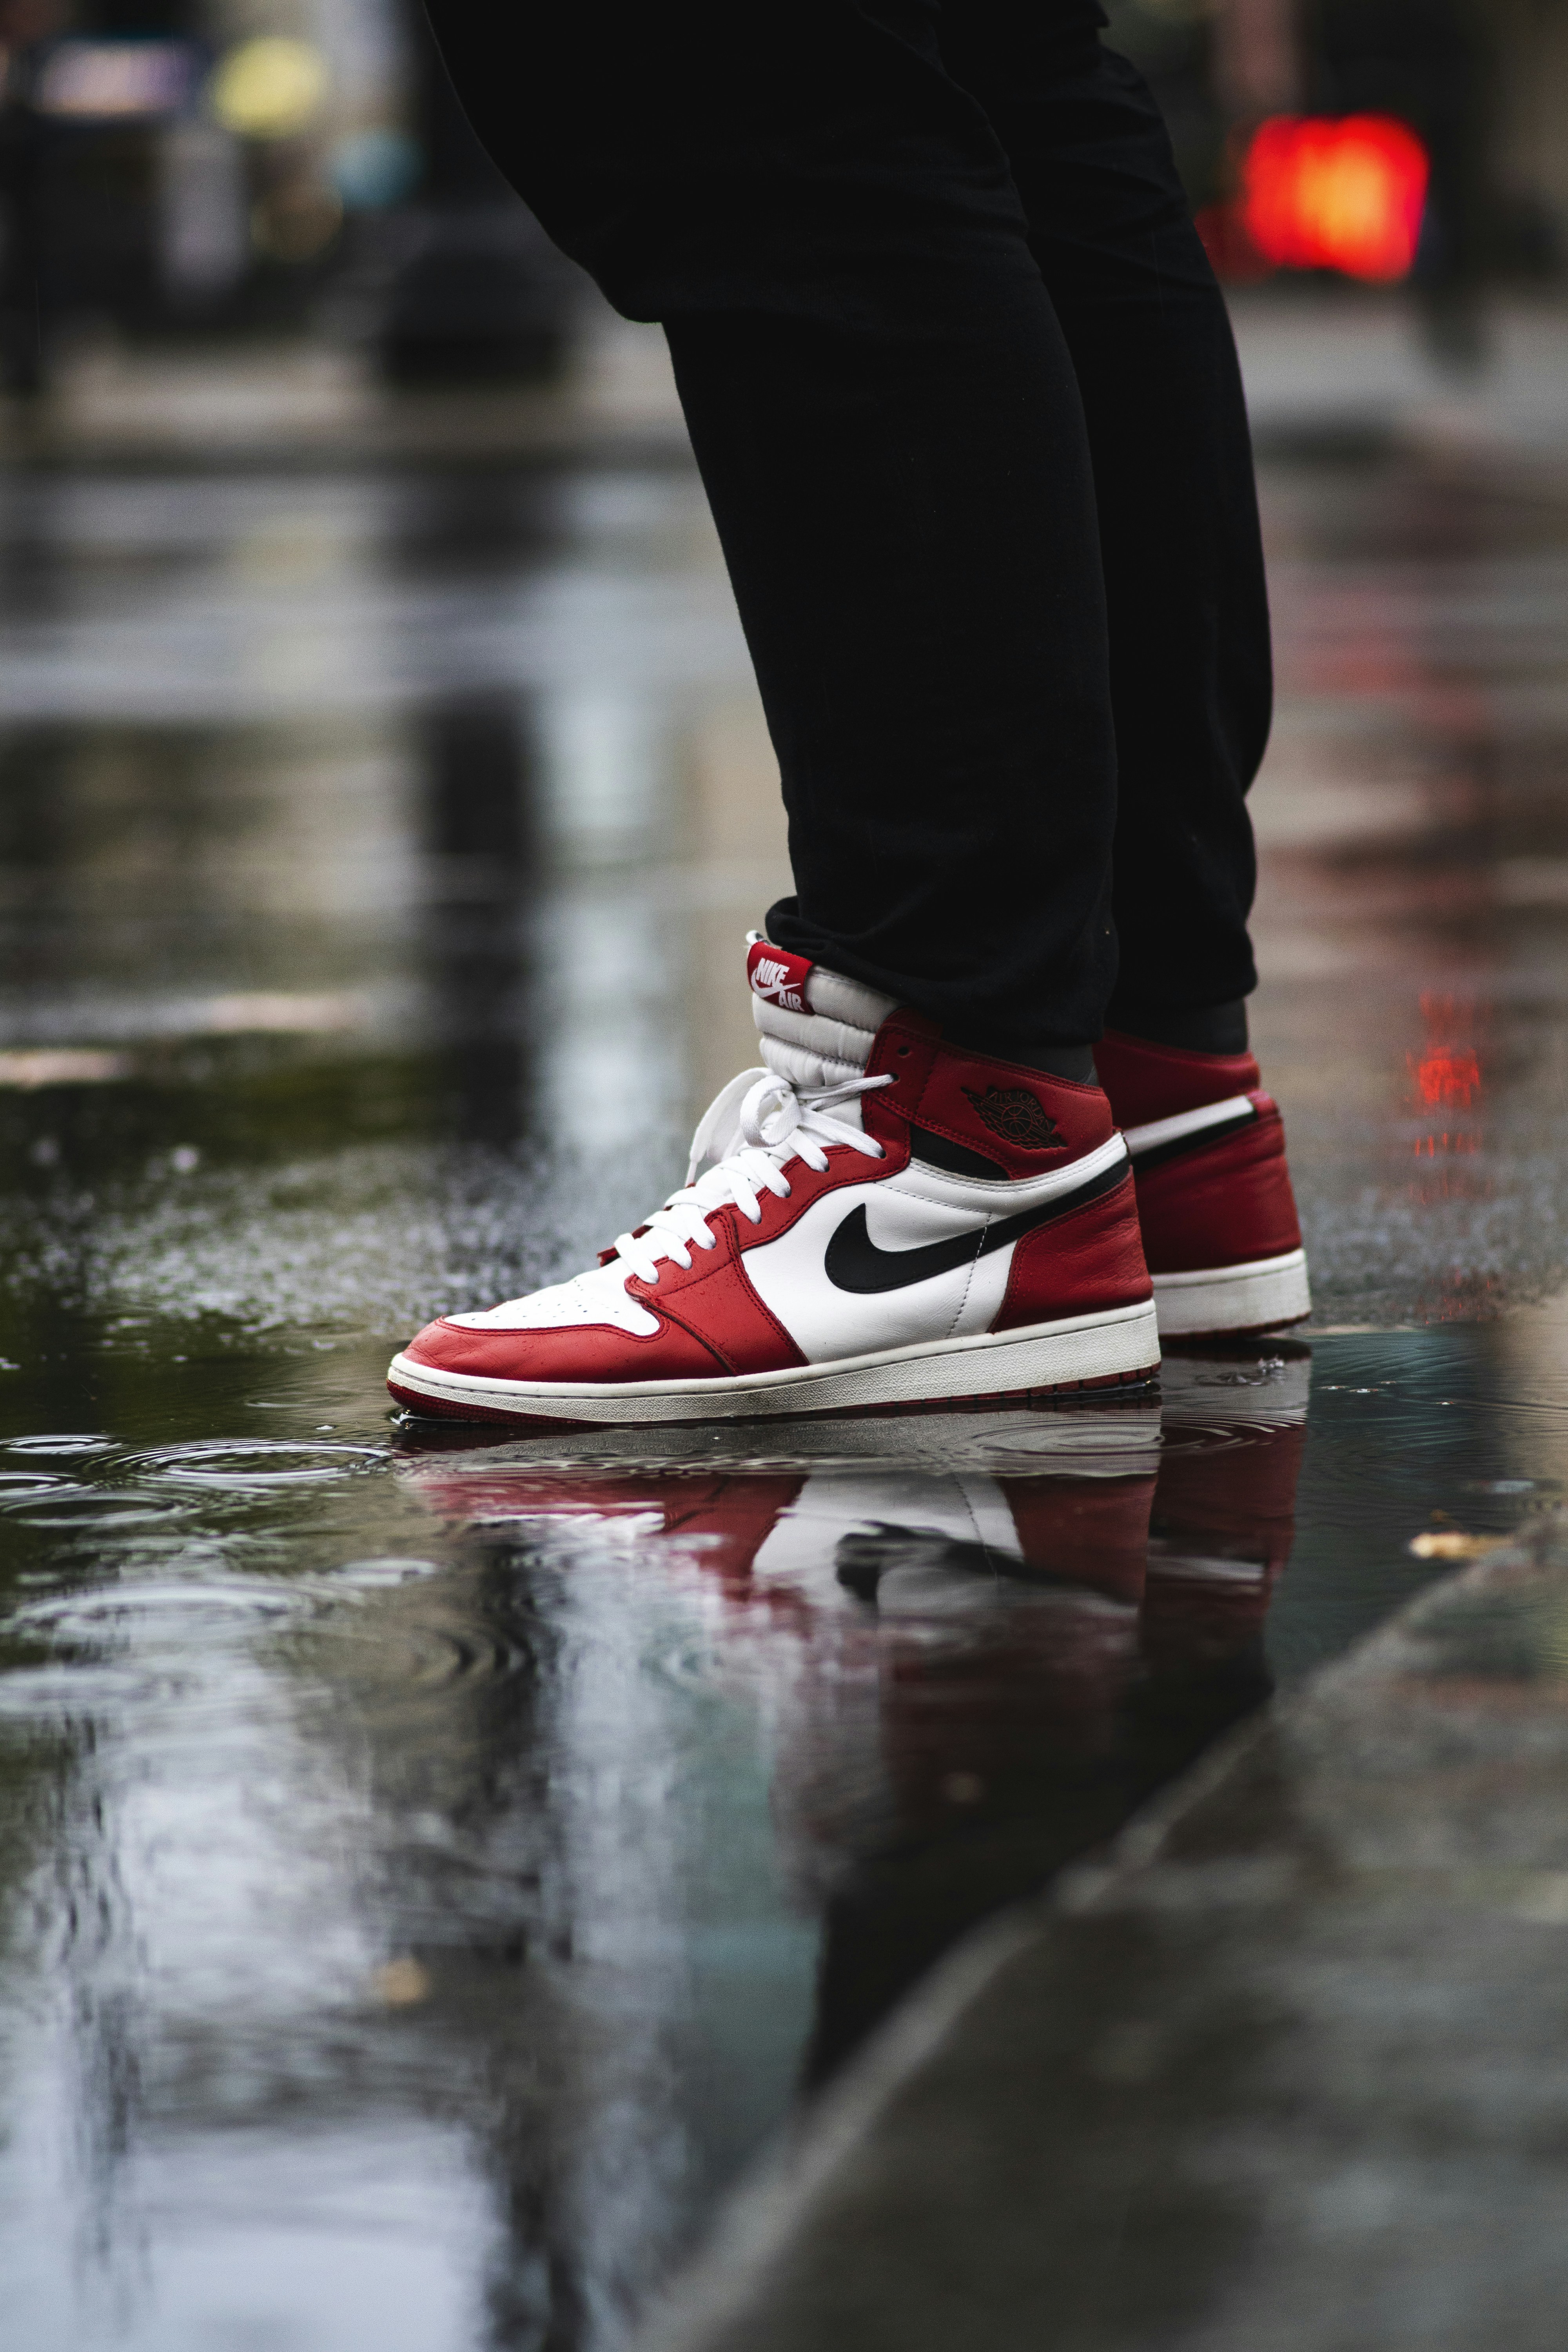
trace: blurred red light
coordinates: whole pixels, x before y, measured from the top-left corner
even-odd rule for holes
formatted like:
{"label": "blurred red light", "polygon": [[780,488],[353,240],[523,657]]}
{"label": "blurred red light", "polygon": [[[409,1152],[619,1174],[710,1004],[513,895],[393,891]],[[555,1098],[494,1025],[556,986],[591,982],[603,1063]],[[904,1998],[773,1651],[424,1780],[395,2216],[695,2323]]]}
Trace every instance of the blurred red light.
{"label": "blurred red light", "polygon": [[1276,267],[1335,269],[1357,278],[1387,282],[1405,277],[1414,262],[1427,186],[1428,159],[1421,142],[1407,126],[1390,117],[1364,115],[1342,118],[1279,117],[1263,121],[1249,142],[1242,166],[1241,215],[1248,239],[1266,261]]}
{"label": "blurred red light", "polygon": [[1411,1065],[1424,1106],[1456,1104],[1468,1108],[1481,1084],[1479,1056],[1471,1050],[1442,1046],[1431,1048],[1418,1059],[1411,1056]]}

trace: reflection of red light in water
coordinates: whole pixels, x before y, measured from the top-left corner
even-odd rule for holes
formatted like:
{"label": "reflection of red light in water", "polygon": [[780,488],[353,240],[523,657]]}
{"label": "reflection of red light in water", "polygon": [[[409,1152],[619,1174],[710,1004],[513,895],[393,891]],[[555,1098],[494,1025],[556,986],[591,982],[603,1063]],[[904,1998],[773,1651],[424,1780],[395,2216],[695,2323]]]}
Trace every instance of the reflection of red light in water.
{"label": "reflection of red light in water", "polygon": [[1480,1087],[1479,1059],[1473,1049],[1447,1046],[1429,1047],[1420,1057],[1409,1056],[1409,1063],[1424,1106],[1453,1105],[1468,1108]]}
{"label": "reflection of red light in water", "polygon": [[1422,1319],[1429,1323],[1454,1320],[1470,1321],[1489,1319],[1499,1305],[1500,1284],[1498,1276],[1457,1269],[1444,1279],[1440,1292],[1422,1297],[1417,1312]]}
{"label": "reflection of red light in water", "polygon": [[[1483,1089],[1479,1052],[1473,1046],[1454,1042],[1468,1032],[1473,1035],[1484,1010],[1472,1003],[1426,991],[1419,999],[1426,1034],[1425,1045],[1405,1056],[1412,1087],[1406,1107],[1419,1114],[1470,1108]],[[1453,1128],[1415,1136],[1411,1146],[1416,1160],[1440,1160],[1450,1155],[1473,1155],[1484,1150],[1482,1133]],[[1446,1172],[1435,1186],[1430,1179],[1411,1188],[1412,1199],[1489,1197],[1489,1180]]]}
{"label": "reflection of red light in water", "polygon": [[1440,1160],[1431,1171],[1408,1183],[1405,1189],[1405,1197],[1415,1207],[1429,1207],[1446,1202],[1485,1202],[1497,1198],[1496,1183],[1489,1177],[1474,1173],[1469,1170]]}
{"label": "reflection of red light in water", "polygon": [[1422,142],[1405,125],[1390,117],[1365,115],[1341,119],[1279,117],[1262,122],[1249,144],[1242,165],[1241,224],[1256,252],[1275,267],[1336,269],[1354,278],[1383,282],[1405,277],[1414,263],[1427,186],[1428,163]]}

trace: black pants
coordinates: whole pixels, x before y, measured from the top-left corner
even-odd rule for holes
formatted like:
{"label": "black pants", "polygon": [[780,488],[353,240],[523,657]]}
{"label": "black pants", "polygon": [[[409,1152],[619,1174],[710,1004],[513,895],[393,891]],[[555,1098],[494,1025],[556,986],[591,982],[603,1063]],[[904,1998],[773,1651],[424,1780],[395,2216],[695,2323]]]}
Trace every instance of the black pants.
{"label": "black pants", "polygon": [[1222,299],[1189,218],[1158,110],[1133,68],[1100,46],[1093,0],[432,0],[435,29],[479,134],[553,236],[627,316],[663,320],[781,764],[796,895],[770,911],[771,937],[928,1012],[959,1042],[1047,1058],[1113,1025],[1202,1045],[1205,1010],[1242,999],[1255,982],[1246,928],[1255,867],[1244,797],[1266,742],[1270,691],[1268,622],[1251,462],[1234,347]]}

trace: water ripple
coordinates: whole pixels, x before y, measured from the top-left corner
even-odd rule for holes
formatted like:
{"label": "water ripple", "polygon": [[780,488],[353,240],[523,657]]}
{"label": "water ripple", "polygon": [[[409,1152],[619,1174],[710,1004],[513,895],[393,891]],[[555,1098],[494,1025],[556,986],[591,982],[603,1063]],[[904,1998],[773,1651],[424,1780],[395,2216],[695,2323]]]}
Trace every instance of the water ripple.
{"label": "water ripple", "polygon": [[205,1440],[153,1449],[132,1458],[129,1467],[150,1478],[178,1481],[205,1487],[244,1491],[263,1491],[280,1486],[318,1484],[363,1474],[383,1466],[390,1458],[384,1446],[249,1438],[237,1441]]}
{"label": "water ripple", "polygon": [[112,1437],[102,1433],[65,1433],[35,1434],[7,1440],[0,1449],[7,1455],[79,1455],[113,1451],[116,1442]]}
{"label": "water ripple", "polygon": [[307,1588],[238,1577],[212,1581],[173,1580],[123,1583],[26,1602],[9,1614],[6,1631],[41,1633],[58,1640],[98,1638],[107,1632],[119,1633],[176,1614],[239,1616],[253,1620],[298,1616],[317,1606],[317,1596]]}
{"label": "water ripple", "polygon": [[482,1619],[442,1619],[430,1615],[351,1619],[334,1614],[324,1619],[319,1632],[350,1636],[353,1648],[334,1668],[334,1678],[374,1685],[391,1694],[463,1682],[510,1679],[530,1670],[533,1662],[528,1648]]}
{"label": "water ripple", "polygon": [[90,1486],[60,1480],[29,1496],[20,1495],[7,1514],[16,1525],[75,1531],[109,1530],[147,1523],[155,1523],[184,1516],[190,1507],[175,1498],[152,1496],[140,1490]]}

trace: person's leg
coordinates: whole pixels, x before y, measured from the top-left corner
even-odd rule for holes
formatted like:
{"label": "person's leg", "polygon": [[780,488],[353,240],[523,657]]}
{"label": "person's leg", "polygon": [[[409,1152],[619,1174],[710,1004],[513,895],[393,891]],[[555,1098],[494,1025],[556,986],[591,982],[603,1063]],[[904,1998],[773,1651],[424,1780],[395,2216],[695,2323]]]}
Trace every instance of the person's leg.
{"label": "person's leg", "polygon": [[685,0],[679,10],[580,7],[508,37],[481,0],[437,0],[436,23],[480,131],[551,231],[626,312],[663,320],[781,758],[797,887],[747,958],[762,1062],[726,1087],[699,1124],[686,1183],[569,1283],[427,1326],[389,1367],[391,1393],[413,1412],[516,1424],[645,1423],[996,1401],[1146,1379],[1159,1360],[1155,1305],[1138,1227],[1130,1150],[1091,1069],[1115,953],[1108,902],[1115,781],[1097,527],[1079,390],[994,131],[941,65],[934,0]]}
{"label": "person's leg", "polygon": [[1096,519],[1079,389],[1005,163],[985,114],[942,70],[931,0],[761,0],[745,8],[692,0],[672,13],[625,5],[499,15],[479,0],[433,0],[433,21],[460,94],[489,150],[555,237],[626,315],[663,320],[780,759],[797,892],[768,918],[773,941],[921,1010],[955,1041],[1085,1076],[1115,968],[1108,887],[1115,776]]}
{"label": "person's leg", "polygon": [[1189,1049],[1235,1054],[1247,1045],[1243,1000],[1256,982],[1247,929],[1254,883],[1253,837],[1243,798],[1262,758],[1271,709],[1268,622],[1250,447],[1235,348],[1224,301],[1192,223],[1159,110],[1134,68],[1100,45],[1096,0],[949,0],[942,19],[942,49],[954,77],[979,97],[1005,147],[1030,226],[1031,245],[1073,357],[1092,448],[1109,621],[1119,781],[1113,900],[1121,964],[1107,1018],[1110,1027]]}
{"label": "person's leg", "polygon": [[947,0],[942,38],[951,71],[980,98],[1007,152],[1038,263],[1074,357],[1093,455],[1109,622],[1119,777],[1113,901],[1121,961],[1096,1066],[1135,1166],[1141,1230],[1164,1338],[1272,1327],[1308,1313],[1310,1297],[1279,1112],[1247,1047],[1245,998],[1256,981],[1246,924],[1254,885],[1253,843],[1244,797],[1264,752],[1271,702],[1268,625],[1250,449],[1235,349],[1222,298],[1193,226],[1157,107],[1132,68],[1100,46],[1095,0]]}

